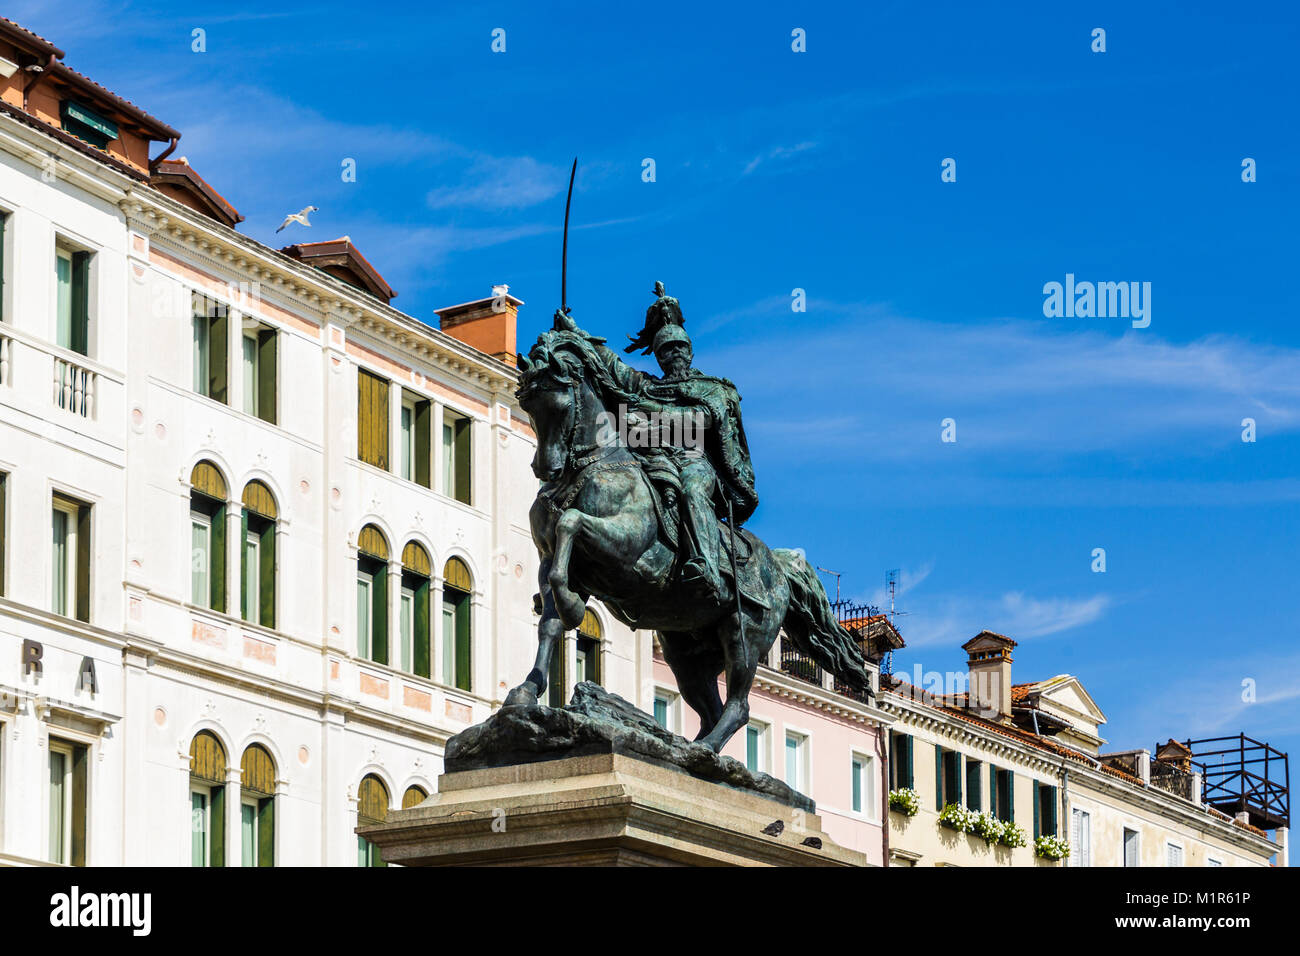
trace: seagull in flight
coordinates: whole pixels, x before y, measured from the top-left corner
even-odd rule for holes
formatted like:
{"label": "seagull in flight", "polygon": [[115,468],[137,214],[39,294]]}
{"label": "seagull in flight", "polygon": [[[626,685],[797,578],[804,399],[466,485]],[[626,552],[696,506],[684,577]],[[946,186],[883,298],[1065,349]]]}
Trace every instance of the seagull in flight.
{"label": "seagull in flight", "polygon": [[309,228],[311,224],[308,219],[309,214],[319,210],[315,205],[309,205],[297,213],[288,215],[276,231],[278,233],[294,222],[298,223]]}

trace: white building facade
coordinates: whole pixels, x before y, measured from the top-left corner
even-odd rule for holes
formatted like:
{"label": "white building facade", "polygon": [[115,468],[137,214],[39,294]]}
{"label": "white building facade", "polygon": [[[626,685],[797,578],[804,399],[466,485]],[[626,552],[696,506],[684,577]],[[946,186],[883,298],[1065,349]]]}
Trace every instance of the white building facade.
{"label": "white building facade", "polygon": [[[537,559],[527,526],[535,439],[514,398],[513,326],[518,300],[501,291],[456,313],[463,322],[447,334],[389,307],[382,281],[345,239],[338,255],[314,265],[307,246],[285,254],[250,240],[182,192],[164,190],[139,157],[139,139],[167,139],[114,99],[50,79],[44,94],[59,101],[65,131],[81,118],[113,139],[106,148],[71,140],[34,96],[5,93],[0,125],[0,212],[3,216],[3,308],[0,324],[0,862],[102,865],[354,865],[377,861],[353,827],[434,792],[447,738],[485,717],[527,672],[535,654]],[[596,609],[565,645],[565,691],[585,675],[648,707],[652,684],[648,635],[634,635]],[[490,355],[472,346],[479,320],[507,324],[511,348]],[[0,60],[18,64],[45,43],[8,25]]]}

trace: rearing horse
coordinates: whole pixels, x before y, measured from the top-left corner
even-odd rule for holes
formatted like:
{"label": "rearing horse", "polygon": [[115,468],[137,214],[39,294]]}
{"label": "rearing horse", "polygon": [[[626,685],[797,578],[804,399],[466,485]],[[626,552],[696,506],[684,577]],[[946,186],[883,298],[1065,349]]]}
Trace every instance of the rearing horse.
{"label": "rearing horse", "polygon": [[[526,680],[508,695],[505,704],[535,703],[546,687],[552,656],[563,633],[580,626],[589,596],[599,598],[616,618],[633,629],[655,629],[682,696],[700,718],[698,741],[716,752],[749,720],[748,696],[757,668],[784,626],[798,649],[853,687],[870,691],[870,683],[854,638],[836,621],[820,581],[800,553],[769,549],[756,535],[740,530],[751,552],[738,566],[739,581],[731,582],[743,595],[739,611],[734,599],[721,608],[698,600],[677,580],[675,551],[665,542],[651,486],[638,458],[625,446],[621,433],[607,424],[628,398],[613,384],[596,345],[581,333],[559,329],[542,334],[527,358],[518,357],[522,373],[517,396],[531,420],[539,442],[531,467],[543,484],[530,511],[531,534],[540,556],[539,581],[542,605],[537,659]],[[716,679],[724,673],[728,699],[723,704]]]}

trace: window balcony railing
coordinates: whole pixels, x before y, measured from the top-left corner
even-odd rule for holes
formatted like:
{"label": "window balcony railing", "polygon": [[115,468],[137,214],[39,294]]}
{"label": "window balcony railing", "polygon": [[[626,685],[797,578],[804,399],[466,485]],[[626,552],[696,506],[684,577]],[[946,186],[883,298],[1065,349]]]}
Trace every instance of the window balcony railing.
{"label": "window balcony railing", "polygon": [[98,376],[93,370],[79,365],[68,359],[55,356],[53,364],[54,371],[53,384],[53,401],[56,406],[88,419],[95,418],[95,390]]}

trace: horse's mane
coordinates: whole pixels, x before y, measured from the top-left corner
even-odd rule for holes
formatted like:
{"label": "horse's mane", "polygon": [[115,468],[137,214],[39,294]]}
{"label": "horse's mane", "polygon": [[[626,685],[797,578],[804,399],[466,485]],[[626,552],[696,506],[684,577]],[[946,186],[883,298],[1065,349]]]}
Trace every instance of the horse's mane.
{"label": "horse's mane", "polygon": [[605,408],[634,402],[634,397],[618,385],[601,355],[597,344],[583,334],[567,330],[550,330],[541,334],[527,356],[528,368],[521,376],[515,396],[522,402],[533,392],[556,385],[571,385],[584,379]]}

